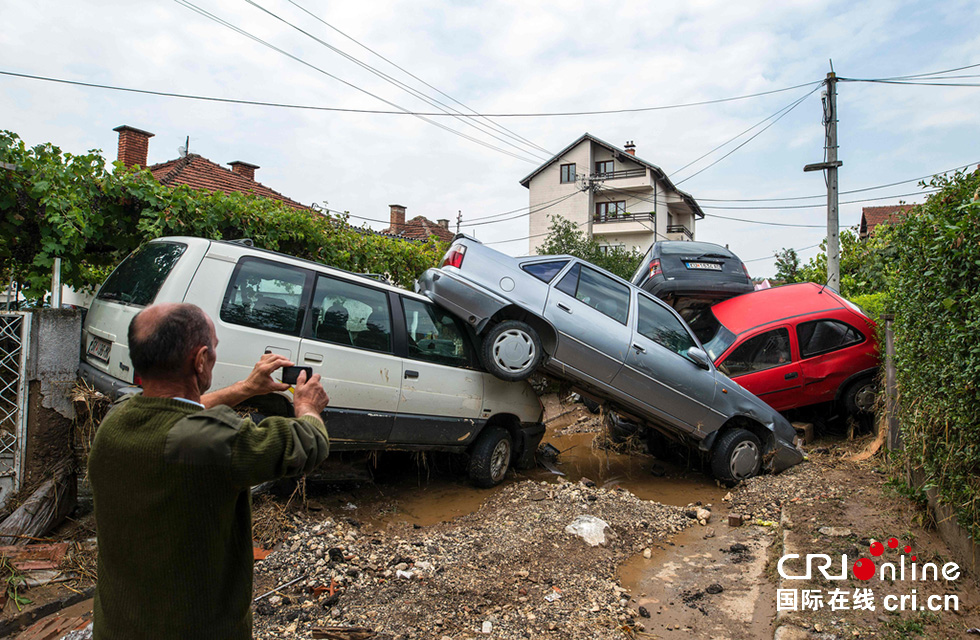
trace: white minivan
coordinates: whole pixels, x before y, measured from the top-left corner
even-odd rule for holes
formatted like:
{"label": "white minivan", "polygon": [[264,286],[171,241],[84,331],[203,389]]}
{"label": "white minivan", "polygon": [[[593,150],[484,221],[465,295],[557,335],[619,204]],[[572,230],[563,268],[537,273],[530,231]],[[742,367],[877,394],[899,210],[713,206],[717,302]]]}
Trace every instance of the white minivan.
{"label": "white minivan", "polygon": [[[212,318],[220,341],[212,388],[220,388],[245,378],[264,352],[278,353],[320,374],[331,401],[323,416],[329,431],[332,450],[430,450],[469,453],[469,474],[476,484],[489,487],[501,481],[511,463],[524,469],[534,464],[534,453],[544,433],[541,401],[528,383],[501,381],[481,368],[472,331],[463,323],[422,296],[367,277],[251,246],[249,241],[228,242],[189,237],[168,237],[151,241],[126,258],[103,283],[86,317],[82,335],[84,355],[79,374],[96,388],[114,398],[140,385],[130,362],[127,340],[129,322],[143,307],[156,302],[190,302],[200,307]],[[292,412],[289,393],[256,399],[249,403],[267,414]]]}

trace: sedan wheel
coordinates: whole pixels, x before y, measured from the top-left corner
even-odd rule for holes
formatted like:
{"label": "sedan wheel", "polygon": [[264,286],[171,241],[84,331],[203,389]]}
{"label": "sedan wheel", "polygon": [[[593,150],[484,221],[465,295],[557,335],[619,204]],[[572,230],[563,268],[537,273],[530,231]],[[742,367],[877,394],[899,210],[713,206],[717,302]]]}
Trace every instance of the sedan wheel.
{"label": "sedan wheel", "polygon": [[713,448],[711,463],[713,475],[722,482],[733,484],[758,474],[761,468],[762,458],[762,449],[760,441],[753,433],[741,428],[735,428],[724,432],[718,439]]}
{"label": "sedan wheel", "polygon": [[530,376],[541,362],[542,352],[540,340],[535,330],[524,322],[512,320],[497,324],[484,336],[482,348],[483,361],[488,370],[497,377],[509,381],[523,380]]}
{"label": "sedan wheel", "polygon": [[848,414],[852,415],[861,414],[869,414],[874,412],[877,394],[877,386],[874,378],[867,378],[858,381],[850,386],[845,393],[844,398],[845,408]]}
{"label": "sedan wheel", "polygon": [[512,456],[512,441],[510,435],[504,428],[492,426],[486,428],[479,436],[470,453],[469,473],[471,480],[479,487],[491,487],[501,482],[504,478],[509,468]]}

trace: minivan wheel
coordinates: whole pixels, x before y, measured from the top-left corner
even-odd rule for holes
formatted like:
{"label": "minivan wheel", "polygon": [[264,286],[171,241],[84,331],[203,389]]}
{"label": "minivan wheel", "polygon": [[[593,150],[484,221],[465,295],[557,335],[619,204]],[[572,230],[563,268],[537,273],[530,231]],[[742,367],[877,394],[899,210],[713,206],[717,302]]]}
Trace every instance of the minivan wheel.
{"label": "minivan wheel", "polygon": [[527,379],[541,363],[543,353],[540,339],[536,331],[523,321],[510,320],[499,323],[491,328],[483,338],[481,353],[484,365],[494,376],[507,381],[517,381]]}
{"label": "minivan wheel", "polygon": [[487,488],[495,486],[503,480],[510,465],[513,451],[511,436],[506,430],[500,427],[486,427],[478,438],[471,451],[468,472],[473,483],[480,487]]}
{"label": "minivan wheel", "polygon": [[876,401],[877,389],[877,385],[874,377],[867,377],[859,380],[851,384],[845,392],[843,398],[845,411],[849,415],[869,414],[873,413]]}
{"label": "minivan wheel", "polygon": [[739,428],[735,428],[722,433],[715,445],[712,455],[711,466],[713,475],[720,481],[731,484],[735,484],[742,480],[758,475],[761,468],[762,458],[762,448],[759,439],[749,431]]}

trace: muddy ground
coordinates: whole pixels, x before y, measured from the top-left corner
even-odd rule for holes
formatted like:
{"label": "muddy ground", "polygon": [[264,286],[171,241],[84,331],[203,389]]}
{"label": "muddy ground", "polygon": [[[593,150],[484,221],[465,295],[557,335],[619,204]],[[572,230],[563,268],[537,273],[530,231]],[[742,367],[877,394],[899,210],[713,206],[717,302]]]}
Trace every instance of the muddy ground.
{"label": "muddy ground", "polygon": [[[967,629],[980,627],[978,588],[973,578],[914,586],[918,593],[956,594],[958,612],[834,610],[828,605],[815,611],[776,611],[776,589],[831,590],[838,582],[781,581],[775,567],[786,546],[799,553],[858,554],[869,550],[870,542],[894,537],[929,559],[946,553],[921,506],[888,483],[881,457],[857,463],[847,459],[871,438],[850,442],[838,437],[814,443],[807,462],[777,476],[762,476],[729,491],[680,459],[658,461],[639,449],[628,455],[593,446],[602,422],[577,404],[562,405],[552,398],[547,406],[551,419],[545,440],[561,451],[555,467],[563,477],[544,469],[511,473],[502,486],[487,491],[471,488],[448,460],[404,456],[386,459],[386,469],[372,481],[312,482],[286,498],[263,494],[255,498],[255,538],[272,553],[256,563],[256,597],[298,578],[293,584],[257,602],[253,608],[256,639],[327,637],[316,631],[336,626],[368,628],[379,638],[681,638],[770,638],[778,631],[784,637],[966,638]],[[565,529],[580,515],[593,515],[607,524],[605,543],[594,547]],[[92,586],[91,580],[85,578],[26,592],[39,606]],[[58,533],[83,542],[95,530],[90,515],[82,515]],[[88,571],[95,556],[82,543],[66,562],[68,569]],[[913,587],[899,581],[875,586],[880,601],[886,586],[903,594]],[[10,601],[1,612],[5,621],[16,617],[17,610]],[[851,580],[839,583],[850,590],[870,585]],[[743,526],[729,526],[729,515],[740,515]]]}

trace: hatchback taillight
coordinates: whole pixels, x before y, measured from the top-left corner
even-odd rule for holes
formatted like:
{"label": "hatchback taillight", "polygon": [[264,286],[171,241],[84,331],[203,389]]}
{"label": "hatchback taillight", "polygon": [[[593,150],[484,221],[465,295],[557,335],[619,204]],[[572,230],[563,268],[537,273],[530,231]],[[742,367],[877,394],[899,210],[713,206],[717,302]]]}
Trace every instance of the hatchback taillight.
{"label": "hatchback taillight", "polygon": [[660,259],[652,259],[649,264],[649,277],[651,278],[658,274],[662,273]]}
{"label": "hatchback taillight", "polygon": [[462,264],[465,255],[466,247],[462,245],[454,245],[446,255],[442,265],[443,267],[450,266],[460,268]]}
{"label": "hatchback taillight", "polygon": [[751,277],[748,271],[747,267],[743,262],[742,267],[744,272],[747,279],[751,281]]}

